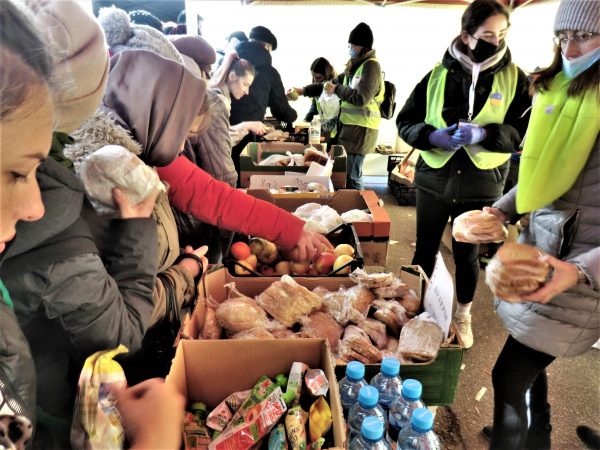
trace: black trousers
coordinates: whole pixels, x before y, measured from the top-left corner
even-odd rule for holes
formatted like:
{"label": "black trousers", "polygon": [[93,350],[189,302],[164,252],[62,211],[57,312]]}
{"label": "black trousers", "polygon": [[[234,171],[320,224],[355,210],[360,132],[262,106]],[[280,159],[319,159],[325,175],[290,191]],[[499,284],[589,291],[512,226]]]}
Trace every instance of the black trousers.
{"label": "black trousers", "polygon": [[[541,450],[550,448],[550,408],[547,401],[547,380],[546,367],[554,361],[555,357],[532,349],[520,343],[513,338],[509,336],[497,360],[492,373],[492,378],[494,390],[494,416],[493,433],[490,449],[496,450],[519,450],[524,448]],[[531,417],[531,423],[528,427],[526,395],[528,389],[530,393],[529,406]]]}
{"label": "black trousers", "polygon": [[[449,218],[453,221],[459,215],[470,210],[481,209],[490,204],[483,202],[471,202],[454,205],[448,204],[437,199],[432,195],[418,188],[416,197],[417,227],[416,236],[417,234],[416,248],[412,263],[420,265],[428,276],[432,274],[435,264],[436,255],[439,249],[443,233]],[[452,238],[452,250],[456,267],[455,275],[457,298],[459,303],[466,304],[472,301],[477,284],[479,274],[478,245],[457,242]]]}

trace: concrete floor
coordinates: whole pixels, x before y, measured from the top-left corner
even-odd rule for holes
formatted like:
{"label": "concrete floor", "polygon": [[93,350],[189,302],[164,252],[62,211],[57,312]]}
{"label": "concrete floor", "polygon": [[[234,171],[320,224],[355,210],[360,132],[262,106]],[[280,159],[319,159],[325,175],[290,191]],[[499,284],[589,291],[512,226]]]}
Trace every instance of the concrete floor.
{"label": "concrete floor", "polygon": [[[491,371],[498,355],[508,335],[492,308],[492,296],[484,281],[484,273],[482,270],[472,309],[475,344],[471,349],[464,351],[463,368],[454,404],[450,407],[438,407],[436,419],[436,430],[443,439],[445,449],[475,450],[488,448],[488,442],[481,434],[482,426],[492,423],[493,405],[493,390],[491,382]],[[577,438],[575,429],[578,424],[585,424],[600,428],[600,350],[591,349],[586,353],[576,358],[558,359],[548,367],[549,387],[549,401],[551,408],[553,430],[552,437],[552,448],[556,450],[569,450],[585,448]],[[382,184],[368,184],[366,188],[375,190],[383,201],[392,221],[391,240],[398,242],[389,246],[387,269],[395,271],[403,264],[410,264],[414,250],[415,232],[415,207],[400,207],[388,192],[385,178],[368,179]],[[454,267],[452,256],[443,245],[442,252],[448,269],[453,273]],[[479,402],[474,399],[482,387],[488,390]]]}

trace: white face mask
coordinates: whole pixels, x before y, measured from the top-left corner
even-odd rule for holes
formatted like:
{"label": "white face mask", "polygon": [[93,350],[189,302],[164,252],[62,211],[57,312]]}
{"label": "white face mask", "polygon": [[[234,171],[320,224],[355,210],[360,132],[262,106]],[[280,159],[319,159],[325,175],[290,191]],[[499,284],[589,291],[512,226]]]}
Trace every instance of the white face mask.
{"label": "white face mask", "polygon": [[568,60],[564,54],[561,54],[562,58],[562,63],[563,71],[568,78],[571,79],[575,78],[589,68],[596,62],[600,59],[600,46],[598,48],[578,57],[574,59]]}

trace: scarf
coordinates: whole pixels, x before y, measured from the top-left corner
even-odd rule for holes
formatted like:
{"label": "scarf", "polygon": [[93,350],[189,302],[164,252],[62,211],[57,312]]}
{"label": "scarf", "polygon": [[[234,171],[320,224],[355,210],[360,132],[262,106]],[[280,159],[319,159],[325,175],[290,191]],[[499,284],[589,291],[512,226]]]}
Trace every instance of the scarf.
{"label": "scarf", "polygon": [[[459,48],[460,37],[458,37],[453,40],[448,49],[449,54],[463,66],[467,72],[471,73],[474,63],[469,56],[460,51]],[[505,42],[503,41],[502,45],[496,53],[481,63],[480,71],[482,72],[495,65],[501,61],[508,49]]]}
{"label": "scarf", "polygon": [[566,94],[569,81],[563,72],[559,72],[554,78],[548,90],[537,95],[533,106],[523,152],[521,158],[516,201],[517,211],[522,214],[550,204],[569,190],[577,179],[587,161],[600,130],[600,103],[598,99],[598,89],[590,89],[580,96],[571,97]]}

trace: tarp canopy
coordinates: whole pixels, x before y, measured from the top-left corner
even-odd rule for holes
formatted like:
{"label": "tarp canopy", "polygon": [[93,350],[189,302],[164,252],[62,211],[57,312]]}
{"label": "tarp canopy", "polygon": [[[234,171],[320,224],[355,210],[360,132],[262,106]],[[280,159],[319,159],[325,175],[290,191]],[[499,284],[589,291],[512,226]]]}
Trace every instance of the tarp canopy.
{"label": "tarp canopy", "polygon": [[[311,4],[346,4],[350,3],[359,4],[370,4],[378,6],[385,6],[405,4],[417,4],[422,3],[427,4],[450,5],[468,5],[473,0],[349,0],[343,1],[329,0],[241,0],[242,4],[254,5],[281,4],[286,4],[295,5],[302,4],[306,5]],[[500,2],[513,9],[519,7],[529,4],[548,0],[499,0]]]}

